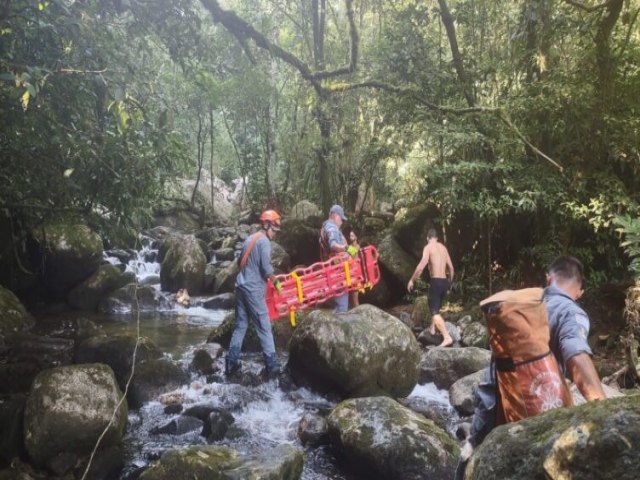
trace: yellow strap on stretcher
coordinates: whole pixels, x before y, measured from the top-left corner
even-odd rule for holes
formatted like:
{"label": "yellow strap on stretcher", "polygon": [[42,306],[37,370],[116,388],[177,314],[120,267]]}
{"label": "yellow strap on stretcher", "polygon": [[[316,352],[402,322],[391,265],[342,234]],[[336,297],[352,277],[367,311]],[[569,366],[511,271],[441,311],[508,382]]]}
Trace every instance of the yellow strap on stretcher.
{"label": "yellow strap on stretcher", "polygon": [[349,263],[350,262],[346,261],[344,263],[344,268],[347,286],[347,287],[351,287],[351,280]]}
{"label": "yellow strap on stretcher", "polygon": [[303,298],[302,283],[301,279],[297,273],[292,271],[291,275],[292,277],[296,282],[298,298],[299,303],[302,304],[303,302]]}
{"label": "yellow strap on stretcher", "polygon": [[296,321],[295,310],[296,309],[292,308],[290,310],[290,323],[292,327],[295,327],[296,325]]}

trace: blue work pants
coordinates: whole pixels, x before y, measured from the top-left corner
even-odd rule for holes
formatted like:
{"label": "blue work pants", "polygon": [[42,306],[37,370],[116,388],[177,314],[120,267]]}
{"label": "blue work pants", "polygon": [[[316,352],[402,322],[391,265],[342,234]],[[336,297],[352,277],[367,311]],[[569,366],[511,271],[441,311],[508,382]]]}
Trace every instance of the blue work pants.
{"label": "blue work pants", "polygon": [[334,298],[335,306],[334,310],[332,311],[335,313],[342,313],[347,312],[349,304],[349,294],[348,292],[342,295],[341,295]]}
{"label": "blue work pants", "polygon": [[277,360],[271,325],[263,292],[259,294],[245,290],[241,287],[236,287],[236,325],[231,338],[229,350],[227,357],[229,363],[234,364],[238,364],[243,341],[249,324],[249,320],[251,320],[256,330],[261,346],[265,362],[268,369],[273,370],[279,367]]}

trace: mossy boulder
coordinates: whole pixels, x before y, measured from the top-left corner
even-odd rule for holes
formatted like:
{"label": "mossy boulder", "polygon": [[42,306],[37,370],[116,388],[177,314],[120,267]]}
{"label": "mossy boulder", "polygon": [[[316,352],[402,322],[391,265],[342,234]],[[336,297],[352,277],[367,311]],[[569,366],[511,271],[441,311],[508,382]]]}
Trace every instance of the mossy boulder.
{"label": "mossy boulder", "polygon": [[319,246],[319,236],[322,219],[318,219],[317,224],[310,225],[299,219],[289,218],[285,217],[282,222],[282,229],[277,235],[276,240],[290,256],[290,261],[293,266],[300,265],[309,265],[318,261],[320,257]]}
{"label": "mossy boulder", "polygon": [[205,267],[207,262],[205,253],[203,251],[199,242],[194,235],[184,235],[182,236],[173,236],[170,241],[164,243],[168,246],[162,257],[160,276],[162,290],[172,292],[176,292],[180,289],[187,289],[191,295],[196,295],[202,292]]}
{"label": "mossy boulder", "polygon": [[312,224],[317,223],[322,221],[323,214],[319,207],[315,204],[307,200],[301,200],[292,207],[287,217],[307,222]]}
{"label": "mossy boulder", "polygon": [[[219,343],[223,348],[228,349],[232,335],[236,325],[235,318],[235,312],[231,312],[226,316],[221,324],[212,330],[207,339],[207,343]],[[283,349],[287,348],[294,331],[290,323],[290,319],[286,317],[271,322],[272,332],[275,344],[278,349]],[[249,321],[249,326],[245,335],[242,347],[242,352],[256,353],[261,351],[261,346],[253,323]],[[302,313],[297,313],[298,320],[304,318]]]}
{"label": "mossy boulder", "polygon": [[82,364],[55,368],[43,371],[35,378],[29,394],[25,410],[24,427],[25,446],[30,457],[37,465],[45,465],[60,454],[69,453],[83,456],[90,453],[102,433],[106,430],[101,442],[101,449],[121,443],[125,429],[128,412],[126,402],[120,403],[121,393],[112,370],[105,364]]}
{"label": "mossy boulder", "polygon": [[[114,335],[102,335],[90,337],[79,343],[76,349],[75,363],[102,363],[110,366],[114,373],[119,385],[123,389],[130,374],[133,358],[133,353],[136,346],[137,338],[134,334],[118,334]],[[149,338],[141,337],[136,353],[136,365],[145,361],[157,359],[162,357],[162,352]]]}
{"label": "mossy boulder", "polygon": [[489,348],[488,330],[485,324],[480,322],[472,322],[465,327],[462,336],[462,341],[465,346],[476,347],[485,349]]}
{"label": "mossy boulder", "polygon": [[33,319],[19,300],[11,291],[0,286],[0,339],[4,339],[13,334],[26,331],[32,328],[35,323]]}
{"label": "mossy boulder", "polygon": [[378,246],[379,260],[380,265],[385,275],[387,283],[391,291],[398,297],[404,292],[406,292],[406,285],[413,273],[417,263],[416,259],[405,251],[401,246],[395,236],[389,235],[382,240]]}
{"label": "mossy boulder", "polygon": [[410,410],[389,397],[370,397],[345,400],[337,405],[328,418],[331,443],[334,448],[349,466],[360,472],[363,478],[417,480],[428,479],[449,479],[453,477],[459,454],[458,444],[447,433],[428,419]]}
{"label": "mossy boulder", "polygon": [[316,390],[336,393],[344,397],[386,394],[397,397],[407,396],[417,383],[419,372],[420,348],[411,330],[398,319],[371,305],[364,304],[344,314],[336,315],[324,310],[312,311],[296,328],[291,339],[289,362],[289,368],[296,381],[308,384]]}
{"label": "mossy boulder", "polygon": [[439,389],[448,389],[459,379],[483,369],[489,366],[491,355],[491,351],[473,347],[466,347],[464,348],[437,348],[431,349],[422,355],[420,366],[421,371],[420,376],[420,383],[434,382]]}
{"label": "mossy boulder", "polygon": [[414,302],[413,309],[411,315],[411,321],[413,327],[418,327],[425,328],[429,326],[431,322],[431,315],[428,303],[428,296],[418,296]]}
{"label": "mossy boulder", "polygon": [[451,405],[462,415],[471,415],[474,413],[475,403],[474,391],[476,387],[482,380],[485,374],[485,368],[462,378],[453,383],[453,384],[449,389],[449,397]]}
{"label": "mossy boulder", "polygon": [[498,427],[491,432],[473,454],[466,469],[465,480],[477,480],[491,478],[508,478],[512,480],[577,479],[596,479],[605,478],[631,480],[637,478],[640,468],[640,394],[589,403],[576,407],[555,409],[543,414],[517,422]]}
{"label": "mossy boulder", "polygon": [[80,310],[95,311],[102,297],[128,284],[135,282],[135,274],[132,272],[123,272],[114,265],[106,264],[100,266],[97,271],[70,291],[68,298],[68,302],[72,307]]}
{"label": "mossy boulder", "polygon": [[64,298],[70,290],[97,270],[102,259],[103,251],[103,244],[99,235],[83,224],[70,222],[66,223],[49,224],[34,232],[34,236],[39,243],[43,257],[44,265],[43,275],[45,284],[49,292],[57,298]]}
{"label": "mossy boulder", "polygon": [[301,477],[303,466],[303,456],[301,451],[296,449],[292,445],[283,444],[263,454],[257,455],[242,455],[237,451],[224,446],[197,446],[176,450],[170,450],[164,453],[159,461],[142,473],[139,480],[191,480],[195,479],[216,480],[241,479],[297,480]]}
{"label": "mossy boulder", "polygon": [[[207,343],[218,343],[227,350],[236,324],[234,311],[225,316],[223,322],[212,330],[207,339]],[[249,326],[245,335],[242,347],[242,352],[249,352],[253,353],[262,351],[260,345],[254,326],[250,321]]]}
{"label": "mossy boulder", "polygon": [[127,398],[131,408],[139,408],[144,404],[156,398],[163,393],[179,388],[189,382],[189,374],[169,359],[163,358],[148,360],[137,365],[129,389]]}
{"label": "mossy boulder", "polygon": [[435,227],[441,223],[441,214],[437,206],[430,203],[425,203],[409,208],[400,210],[397,214],[394,222],[391,227],[395,237],[401,245],[403,249],[410,253],[414,258],[418,259],[422,256],[422,252],[426,242],[426,236],[429,229]]}

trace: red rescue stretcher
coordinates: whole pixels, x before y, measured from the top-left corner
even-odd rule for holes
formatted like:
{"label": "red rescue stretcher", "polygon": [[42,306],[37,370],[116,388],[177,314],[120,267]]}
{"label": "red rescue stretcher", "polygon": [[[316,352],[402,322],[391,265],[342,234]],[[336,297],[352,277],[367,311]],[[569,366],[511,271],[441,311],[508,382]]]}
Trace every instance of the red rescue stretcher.
{"label": "red rescue stretcher", "polygon": [[291,324],[295,326],[295,311],[306,309],[340,295],[355,290],[364,291],[371,288],[380,281],[380,272],[378,262],[378,253],[374,246],[368,246],[360,249],[357,256],[351,257],[346,253],[333,257],[327,261],[315,263],[308,267],[299,268],[287,274],[282,274],[275,277],[282,283],[282,290],[279,294],[271,282],[267,282],[266,299],[270,320],[274,320],[289,313]]}

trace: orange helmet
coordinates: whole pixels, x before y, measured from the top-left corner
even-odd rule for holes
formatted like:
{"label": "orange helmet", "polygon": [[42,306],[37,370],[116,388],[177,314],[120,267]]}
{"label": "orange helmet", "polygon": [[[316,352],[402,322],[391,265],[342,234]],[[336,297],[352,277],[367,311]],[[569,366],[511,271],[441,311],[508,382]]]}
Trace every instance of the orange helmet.
{"label": "orange helmet", "polygon": [[281,216],[274,210],[265,210],[260,216],[260,222],[265,225],[267,229],[270,227],[277,231],[281,229]]}

